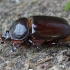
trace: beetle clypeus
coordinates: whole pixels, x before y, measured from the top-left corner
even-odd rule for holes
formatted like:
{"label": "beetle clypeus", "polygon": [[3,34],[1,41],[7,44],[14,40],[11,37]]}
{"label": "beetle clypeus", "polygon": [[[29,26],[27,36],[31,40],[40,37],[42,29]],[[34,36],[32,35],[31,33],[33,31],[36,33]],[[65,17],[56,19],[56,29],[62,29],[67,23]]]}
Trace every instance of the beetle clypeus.
{"label": "beetle clypeus", "polygon": [[[70,46],[70,43],[66,42],[70,40],[70,26],[66,20],[60,17],[48,16],[33,16],[29,18],[25,18],[25,17],[19,19],[14,22],[9,31],[8,29],[5,34],[1,36],[1,37],[3,41],[10,40],[19,45],[16,46],[16,49],[18,47],[23,43],[28,42],[32,44],[32,45],[37,47],[38,49],[40,45],[41,46],[44,42],[47,42],[48,45],[49,43],[54,45],[58,45],[56,44],[61,45]],[[14,48],[13,50],[15,50]]]}

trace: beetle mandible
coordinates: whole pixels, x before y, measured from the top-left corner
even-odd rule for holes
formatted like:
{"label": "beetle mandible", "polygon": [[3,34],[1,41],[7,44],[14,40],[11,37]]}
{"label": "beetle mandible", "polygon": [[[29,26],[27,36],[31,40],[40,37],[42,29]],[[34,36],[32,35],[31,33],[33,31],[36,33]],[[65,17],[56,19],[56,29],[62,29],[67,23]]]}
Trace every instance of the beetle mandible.
{"label": "beetle mandible", "polygon": [[[47,42],[47,46],[49,44],[55,45],[59,45],[70,46],[70,43],[66,42],[70,40],[70,26],[66,20],[64,18],[52,16],[42,16],[38,15],[40,16],[31,16],[30,18],[26,18],[24,17],[19,19],[14,22],[10,29],[11,30],[6,30],[6,33],[5,34],[1,36],[2,40],[4,41],[8,40],[9,41],[10,40],[17,44],[18,44],[15,48],[19,47],[19,45],[20,47],[22,43],[28,42],[32,44],[32,45],[38,47],[36,48],[40,49],[39,46],[40,46],[45,42]],[[13,50],[15,50],[14,48]]]}

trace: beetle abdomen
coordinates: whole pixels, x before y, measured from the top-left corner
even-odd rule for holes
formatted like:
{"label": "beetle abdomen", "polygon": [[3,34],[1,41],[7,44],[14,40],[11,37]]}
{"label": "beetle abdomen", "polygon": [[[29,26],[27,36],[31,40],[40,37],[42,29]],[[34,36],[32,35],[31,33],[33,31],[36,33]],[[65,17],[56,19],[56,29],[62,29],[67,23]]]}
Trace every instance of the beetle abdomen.
{"label": "beetle abdomen", "polygon": [[55,39],[64,38],[70,34],[70,30],[69,32],[70,28],[70,27],[68,23],[65,19],[57,17],[49,16],[33,16],[32,30],[32,36],[38,39],[49,39],[47,40],[51,39]]}

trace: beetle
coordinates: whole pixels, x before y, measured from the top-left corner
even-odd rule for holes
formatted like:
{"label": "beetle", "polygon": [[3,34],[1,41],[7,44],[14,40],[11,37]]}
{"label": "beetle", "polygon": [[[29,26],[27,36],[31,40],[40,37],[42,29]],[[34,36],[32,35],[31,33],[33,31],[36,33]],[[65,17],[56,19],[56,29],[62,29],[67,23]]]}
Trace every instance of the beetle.
{"label": "beetle", "polygon": [[14,50],[18,47],[22,45],[20,44],[27,42],[33,45],[34,46],[35,46],[39,49],[40,49],[39,46],[40,46],[45,42],[46,42],[48,46],[50,44],[55,45],[59,45],[70,46],[70,43],[66,41],[69,41],[70,39],[70,26],[66,20],[64,18],[52,16],[44,16],[38,15],[40,16],[32,16],[28,18],[22,17],[24,18],[20,18],[14,22],[12,26],[11,26],[9,30],[6,30],[6,31],[1,37],[3,41],[7,41],[5,40],[10,41],[11,40],[12,41],[16,44],[19,44],[17,45],[16,45],[15,49],[12,50]]}

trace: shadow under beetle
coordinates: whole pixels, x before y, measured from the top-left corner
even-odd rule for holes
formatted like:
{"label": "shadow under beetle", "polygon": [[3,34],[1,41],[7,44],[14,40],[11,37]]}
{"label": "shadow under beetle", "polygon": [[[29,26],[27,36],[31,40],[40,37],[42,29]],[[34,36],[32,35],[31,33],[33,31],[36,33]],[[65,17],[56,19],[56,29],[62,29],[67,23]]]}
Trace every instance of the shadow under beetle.
{"label": "shadow under beetle", "polygon": [[12,41],[17,45],[11,50],[14,51],[15,51],[17,47],[18,49],[19,45],[20,47],[23,42],[24,45],[26,41],[26,44],[29,43],[30,43],[34,46],[35,46],[39,49],[40,49],[39,46],[40,46],[45,42],[48,44],[46,45],[52,44],[53,45],[57,45],[70,46],[70,43],[67,41],[70,41],[70,26],[66,20],[60,17],[50,16],[42,16],[38,15],[40,16],[33,16],[29,18],[25,18],[25,17],[19,19],[15,21],[9,30],[6,30],[6,33],[3,35],[1,34],[2,41]]}

